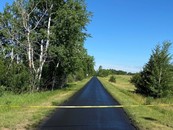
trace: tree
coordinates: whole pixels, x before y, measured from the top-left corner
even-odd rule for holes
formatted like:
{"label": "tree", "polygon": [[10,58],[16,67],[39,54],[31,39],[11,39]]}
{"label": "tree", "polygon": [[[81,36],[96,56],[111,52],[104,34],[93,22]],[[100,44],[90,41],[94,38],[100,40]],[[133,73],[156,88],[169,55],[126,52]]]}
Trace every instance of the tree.
{"label": "tree", "polygon": [[171,61],[172,57],[169,52],[169,49],[171,45],[172,44],[168,42],[164,42],[162,46],[158,45],[156,47],[153,51],[148,63],[144,66],[143,71],[139,74],[135,75],[131,81],[133,82],[137,89],[137,91],[145,95],[155,97],[161,97],[165,96],[170,93],[172,93],[172,87],[173,79],[172,77],[173,71],[171,70],[172,66]]}
{"label": "tree", "polygon": [[52,72],[52,79],[49,80],[52,82],[52,88],[54,88],[57,86],[62,87],[67,81],[67,79],[68,75],[72,73],[72,74],[76,73],[76,71],[80,70],[81,72],[80,66],[81,68],[81,63],[84,59],[85,55],[85,50],[83,46],[84,41],[88,35],[86,32],[86,30],[85,26],[89,23],[89,19],[91,15],[91,13],[86,10],[86,6],[83,0],[70,0],[65,2],[66,3],[60,7],[63,9],[59,9],[56,13],[54,29],[54,33],[55,37],[54,36],[54,41],[51,45],[49,51],[50,58],[52,62],[51,63],[50,65],[52,66],[50,71]]}
{"label": "tree", "polygon": [[104,77],[109,76],[107,75],[111,74],[111,71],[108,69],[103,69],[102,65],[101,67],[100,65],[99,68],[97,72],[97,76]]}
{"label": "tree", "polygon": [[[86,6],[83,0],[42,0],[16,0],[11,7],[7,5],[3,13],[0,14],[0,35],[1,39],[0,46],[0,53],[2,53],[4,58],[10,60],[10,66],[14,65],[15,63],[24,65],[26,69],[30,74],[30,79],[31,91],[34,91],[47,88],[50,85],[52,89],[58,86],[62,87],[66,82],[68,74],[72,73],[76,73],[79,69],[83,60],[83,57],[87,57],[87,61],[92,63],[94,61],[90,59],[85,51],[84,46],[84,41],[88,35],[86,32],[86,26],[90,21],[91,13],[86,10]],[[85,68],[85,73],[90,70]],[[81,71],[84,71],[83,67]],[[22,73],[20,70],[18,73]]]}
{"label": "tree", "polygon": [[[13,4],[12,6],[6,6],[6,7],[3,14],[1,18],[1,33],[3,37],[4,40],[1,42],[5,42],[6,45],[11,46],[11,61],[12,63],[16,54],[17,58],[17,59],[21,59],[26,63],[28,63],[28,66],[32,79],[30,83],[32,87],[32,91],[36,90],[36,88],[39,89],[39,83],[41,79],[42,71],[45,62],[47,57],[47,52],[50,42],[50,33],[51,15],[51,11],[53,6],[52,4],[48,4],[48,1],[40,0],[35,0],[37,1],[31,0],[16,0]],[[43,21],[47,21],[44,24],[48,25],[46,26],[42,26],[42,30],[40,30],[40,25],[43,24]],[[42,4],[43,5],[41,9],[39,8]],[[19,50],[23,50],[20,53]]]}

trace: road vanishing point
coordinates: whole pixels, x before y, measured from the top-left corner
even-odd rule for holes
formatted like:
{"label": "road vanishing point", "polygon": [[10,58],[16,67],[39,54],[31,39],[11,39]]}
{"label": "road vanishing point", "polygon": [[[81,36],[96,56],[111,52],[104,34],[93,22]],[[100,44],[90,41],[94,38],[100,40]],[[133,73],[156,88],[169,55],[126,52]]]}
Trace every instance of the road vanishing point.
{"label": "road vanishing point", "polygon": [[66,106],[78,106],[78,108],[72,108],[67,109],[63,108],[58,109],[47,119],[42,123],[40,125],[38,129],[39,130],[136,130],[132,123],[128,117],[123,109],[124,108],[79,108],[81,106],[106,106],[119,105],[119,103],[114,99],[112,97],[105,89],[99,80],[95,77],[93,77],[85,86],[82,90],[72,97],[68,102],[63,105]]}

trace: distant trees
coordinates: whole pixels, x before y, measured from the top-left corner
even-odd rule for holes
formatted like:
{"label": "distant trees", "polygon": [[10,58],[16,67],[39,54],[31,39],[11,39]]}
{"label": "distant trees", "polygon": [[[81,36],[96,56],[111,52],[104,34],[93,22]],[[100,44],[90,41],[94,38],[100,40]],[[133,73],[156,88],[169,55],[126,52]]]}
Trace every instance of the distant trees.
{"label": "distant trees", "polygon": [[[83,0],[48,0],[16,0],[11,6],[7,5],[3,13],[0,13],[0,76],[0,87],[1,85],[5,86],[5,89],[19,92],[28,91],[37,91],[43,89],[54,89],[58,87],[63,87],[67,80],[68,75],[72,74],[77,76],[78,71],[82,71],[83,75],[92,75],[94,66],[94,58],[88,55],[86,50],[84,48],[84,40],[88,35],[86,32],[86,26],[90,20],[91,13],[86,10],[86,6]],[[80,79],[87,77],[84,76]]]}
{"label": "distant trees", "polygon": [[96,74],[96,75],[101,77],[105,77],[112,74],[119,75],[133,75],[133,73],[129,73],[125,71],[121,70],[109,69],[103,69],[103,67],[101,66],[99,66],[98,70]]}
{"label": "distant trees", "polygon": [[110,73],[110,71],[106,69],[103,69],[102,65],[101,67],[100,65],[97,72],[97,76],[104,77],[108,76]]}
{"label": "distant trees", "polygon": [[171,54],[170,56],[169,50],[171,45],[172,44],[168,42],[164,42],[162,46],[158,45],[156,47],[152,52],[152,54],[147,64],[144,66],[143,71],[142,71],[138,74],[134,75],[131,81],[135,86],[137,88],[137,92],[138,92],[145,95],[155,97],[163,97],[165,96],[173,93],[173,66],[171,62],[172,56]]}

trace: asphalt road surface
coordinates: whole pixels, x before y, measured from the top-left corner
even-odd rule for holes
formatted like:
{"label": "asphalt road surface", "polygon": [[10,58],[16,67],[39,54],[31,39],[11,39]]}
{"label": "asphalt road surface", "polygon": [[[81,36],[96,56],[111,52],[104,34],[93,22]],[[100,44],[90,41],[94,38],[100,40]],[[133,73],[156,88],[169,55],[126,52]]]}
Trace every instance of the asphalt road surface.
{"label": "asphalt road surface", "polygon": [[[122,108],[75,108],[71,109],[57,109],[55,113],[43,123],[39,126],[38,130],[135,130],[136,128],[134,127]],[[96,77],[93,77],[83,89],[73,97],[72,97],[70,101],[63,105],[70,106],[104,106],[115,105],[119,105],[119,103],[112,98],[103,87],[103,86],[100,82]]]}

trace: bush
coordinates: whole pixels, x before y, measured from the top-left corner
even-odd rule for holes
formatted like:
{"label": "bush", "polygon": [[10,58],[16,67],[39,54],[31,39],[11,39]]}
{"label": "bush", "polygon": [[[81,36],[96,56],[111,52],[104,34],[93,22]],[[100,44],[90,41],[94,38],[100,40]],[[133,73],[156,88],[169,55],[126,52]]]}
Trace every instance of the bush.
{"label": "bush", "polygon": [[68,79],[68,83],[74,82],[75,80],[73,75],[71,74],[69,74],[67,78]]}
{"label": "bush", "polygon": [[15,93],[21,93],[29,91],[30,81],[30,77],[31,77],[28,70],[26,66],[22,64],[19,64],[13,63],[11,67],[8,67],[8,70],[5,71],[7,71],[5,75],[4,76],[4,83],[2,85],[6,86],[6,90],[9,91],[13,91]]}
{"label": "bush", "polygon": [[75,75],[75,79],[76,81],[80,81],[84,79],[85,78],[85,74],[83,70],[81,68]]}
{"label": "bush", "polygon": [[140,73],[136,73],[135,76],[134,74],[130,80],[130,82],[136,86],[140,86],[139,85],[141,78],[141,77]]}
{"label": "bush", "polygon": [[0,86],[0,97],[3,96],[5,89],[5,87],[4,86]]}
{"label": "bush", "polygon": [[111,82],[116,83],[116,79],[115,76],[111,76],[109,80]]}
{"label": "bush", "polygon": [[5,80],[4,78],[6,73],[7,68],[5,64],[4,65],[4,61],[0,58],[0,86],[3,85],[3,84]]}

